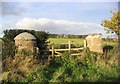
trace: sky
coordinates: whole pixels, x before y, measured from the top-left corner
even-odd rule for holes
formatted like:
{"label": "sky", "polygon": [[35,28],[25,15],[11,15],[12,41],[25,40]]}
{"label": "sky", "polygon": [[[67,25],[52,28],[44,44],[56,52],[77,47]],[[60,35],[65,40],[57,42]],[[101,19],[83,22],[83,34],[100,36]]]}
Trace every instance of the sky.
{"label": "sky", "polygon": [[105,33],[107,32],[103,29],[105,28],[101,26],[101,22],[106,19],[110,19],[112,14],[111,15],[110,11],[118,8],[118,2],[94,2],[96,1],[92,2],[75,2],[76,0],[75,1],[71,0],[73,2],[33,2],[33,0],[32,1],[32,2],[10,2],[5,1],[0,3],[1,4],[0,11],[0,18],[1,22],[0,27],[0,34],[1,38],[3,35],[3,31],[6,29],[24,29],[39,30],[43,30],[50,33],[63,34],[86,34],[97,33],[101,33],[104,37],[109,36]]}

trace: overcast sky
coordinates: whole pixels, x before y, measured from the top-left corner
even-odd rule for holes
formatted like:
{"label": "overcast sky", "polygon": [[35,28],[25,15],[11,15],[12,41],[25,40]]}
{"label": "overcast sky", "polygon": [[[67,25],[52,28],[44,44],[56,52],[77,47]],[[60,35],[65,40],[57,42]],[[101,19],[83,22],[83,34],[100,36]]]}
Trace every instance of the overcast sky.
{"label": "overcast sky", "polygon": [[83,34],[98,33],[102,33],[104,37],[105,35],[106,37],[105,31],[101,25],[100,25],[102,21],[106,19],[110,19],[111,15],[110,11],[114,9],[114,8],[117,9],[118,3],[116,2],[2,2],[1,8],[0,11],[1,11],[0,15],[1,17],[0,18],[2,21],[2,23],[0,25],[0,36],[2,36],[5,29],[30,29],[39,30],[43,30],[47,32],[54,33],[63,34],[61,33],[70,34]]}

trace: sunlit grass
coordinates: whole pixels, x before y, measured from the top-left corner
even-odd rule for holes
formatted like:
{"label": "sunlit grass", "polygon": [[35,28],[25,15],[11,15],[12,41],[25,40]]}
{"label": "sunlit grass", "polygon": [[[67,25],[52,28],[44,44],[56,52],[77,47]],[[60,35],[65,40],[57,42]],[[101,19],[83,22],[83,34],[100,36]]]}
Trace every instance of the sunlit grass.
{"label": "sunlit grass", "polygon": [[112,46],[117,46],[119,44],[117,42],[105,41],[103,41],[103,46],[109,45]]}
{"label": "sunlit grass", "polygon": [[49,38],[47,41],[51,43],[58,44],[64,43],[68,43],[70,40],[72,43],[79,44],[83,44],[84,43],[84,39],[75,39],[63,38]]}
{"label": "sunlit grass", "polygon": [[[69,40],[70,41],[75,44],[84,44],[84,39],[78,39],[77,37],[77,39],[63,38],[50,38],[46,41],[51,42],[49,44],[53,43],[56,44],[60,44],[64,43],[68,44]],[[105,41],[103,41],[103,46],[108,45],[114,46],[117,45],[117,42]]]}

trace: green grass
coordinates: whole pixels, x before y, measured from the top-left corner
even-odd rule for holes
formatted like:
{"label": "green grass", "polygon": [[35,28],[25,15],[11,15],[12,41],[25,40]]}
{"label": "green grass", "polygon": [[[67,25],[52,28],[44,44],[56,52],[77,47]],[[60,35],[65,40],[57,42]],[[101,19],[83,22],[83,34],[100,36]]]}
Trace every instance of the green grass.
{"label": "green grass", "polygon": [[104,46],[108,45],[115,46],[119,43],[115,42],[107,41],[103,41],[103,46]]}
{"label": "green grass", "polygon": [[66,43],[66,44],[70,41],[76,44],[83,44],[84,43],[84,39],[75,39],[63,38],[50,38],[47,40],[51,42],[50,43],[58,44],[65,43]]}
{"label": "green grass", "polygon": [[[49,38],[47,41],[50,43],[48,44],[54,43],[55,44],[54,47],[60,49],[58,48],[62,48],[59,46],[63,46],[60,44],[65,43],[66,44],[66,48],[68,48],[68,45],[67,45],[70,40],[72,44],[73,43],[74,48],[77,47],[83,47],[84,45],[84,39],[78,39],[77,37],[77,39],[63,38]],[[117,42],[107,41],[103,41],[103,47],[108,45],[111,46],[117,46]],[[50,48],[51,48],[51,46],[47,47]]]}
{"label": "green grass", "polygon": [[[55,45],[54,45],[54,48],[58,48],[58,49],[61,49],[62,48],[63,49],[63,48],[68,48],[68,43],[69,43],[69,41],[71,41],[71,43],[74,43],[70,46],[75,48],[75,47],[83,47],[84,44],[84,39],[69,39],[69,38],[50,38],[46,41],[51,42],[49,44],[54,43]],[[49,46],[48,48],[51,48],[51,46]],[[63,44],[62,43],[63,43]],[[62,44],[62,45],[61,44]]]}
{"label": "green grass", "polygon": [[[48,44],[54,43],[55,44],[59,44],[64,43],[68,44],[69,41],[73,42],[75,44],[84,44],[84,39],[76,39],[62,38],[50,38],[46,41],[51,42]],[[117,42],[105,41],[103,41],[103,45],[109,45],[113,46],[117,44]]]}

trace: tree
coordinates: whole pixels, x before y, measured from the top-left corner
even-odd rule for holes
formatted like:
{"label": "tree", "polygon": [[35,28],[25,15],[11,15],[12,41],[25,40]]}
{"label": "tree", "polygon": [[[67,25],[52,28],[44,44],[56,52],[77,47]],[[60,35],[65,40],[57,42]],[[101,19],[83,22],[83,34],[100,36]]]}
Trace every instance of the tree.
{"label": "tree", "polygon": [[[112,16],[110,20],[106,20],[102,21],[101,25],[105,27],[105,28],[108,32],[109,33],[116,33],[116,34],[118,37],[118,51],[120,51],[120,11],[116,12],[111,12],[112,14]],[[120,52],[118,52],[118,59],[120,59]],[[118,61],[120,62],[120,60]],[[119,64],[120,64],[120,63],[119,63]]]}
{"label": "tree", "polygon": [[109,33],[115,33],[118,37],[118,42],[119,44],[118,45],[120,50],[120,11],[116,12],[111,12],[112,14],[112,16],[110,20],[106,20],[102,21],[101,25],[105,27],[105,28],[108,32]]}
{"label": "tree", "polygon": [[120,12],[115,12],[113,13],[112,11],[112,16],[110,20],[106,20],[102,21],[101,25],[105,27],[105,31],[106,29],[108,33],[116,33],[118,36],[120,33],[120,29],[119,31],[120,27]]}
{"label": "tree", "polygon": [[74,39],[75,37],[75,35],[74,34],[70,34],[69,33],[68,38],[70,38]]}

